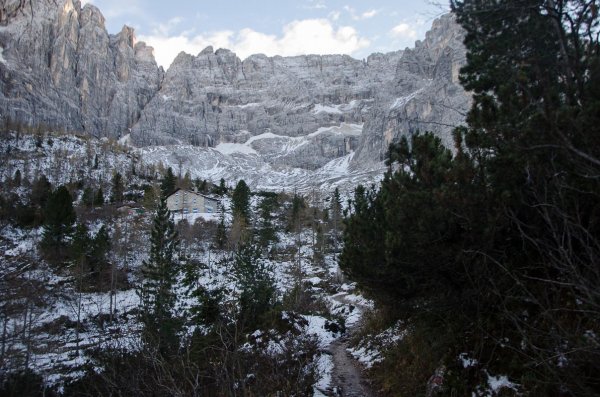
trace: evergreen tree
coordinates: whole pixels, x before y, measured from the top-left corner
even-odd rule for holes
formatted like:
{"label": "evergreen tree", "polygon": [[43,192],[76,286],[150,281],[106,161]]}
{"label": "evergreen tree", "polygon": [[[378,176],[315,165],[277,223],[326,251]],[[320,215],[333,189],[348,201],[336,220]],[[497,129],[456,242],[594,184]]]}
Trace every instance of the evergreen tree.
{"label": "evergreen tree", "polygon": [[246,225],[250,225],[250,195],[251,193],[249,188],[246,184],[244,180],[240,180],[237,184],[233,192],[232,199],[232,209],[234,221],[237,219],[242,221]]}
{"label": "evergreen tree", "polygon": [[169,167],[166,172],[162,180],[161,185],[161,195],[167,197],[176,191],[176,183],[177,181],[175,175],[174,175],[171,167]]}
{"label": "evergreen tree", "polygon": [[173,288],[179,269],[179,265],[176,251],[179,244],[179,239],[169,210],[166,204],[166,198],[163,194],[160,200],[154,217],[151,238],[150,258],[143,262],[142,272],[144,277],[139,293],[141,301],[140,319],[144,327],[144,339],[146,343],[158,348],[161,354],[176,353],[178,345],[177,333],[181,322],[174,316],[173,312],[176,301],[176,296]]}
{"label": "evergreen tree", "polygon": [[190,172],[188,171],[187,170],[184,176],[180,182],[179,187],[186,190],[191,190],[193,186],[193,185]]}
{"label": "evergreen tree", "polygon": [[295,193],[292,201],[292,205],[290,213],[288,219],[288,223],[287,227],[288,231],[297,231],[301,226],[303,214],[304,209],[306,208],[306,204],[303,197]]}
{"label": "evergreen tree", "polygon": [[145,208],[149,210],[153,210],[156,208],[157,202],[157,196],[156,191],[157,189],[153,186],[146,186],[144,189],[144,195],[143,204]]}
{"label": "evergreen tree", "polygon": [[123,202],[124,190],[123,178],[119,172],[115,172],[112,179],[112,190],[110,199],[111,203],[119,203]]}
{"label": "evergreen tree", "polygon": [[261,251],[259,247],[250,242],[240,245],[236,253],[234,259],[234,273],[240,293],[239,302],[240,307],[239,320],[243,328],[249,330],[255,329],[260,326],[266,315],[276,304],[276,291],[272,274],[273,270],[267,261],[261,258]]}
{"label": "evergreen tree", "polygon": [[194,261],[187,261],[184,270],[183,284],[186,288],[188,295],[191,299],[190,313],[189,317],[192,324],[197,325],[211,326],[219,319],[221,312],[221,303],[223,291],[219,288],[210,290],[203,286],[200,281],[205,274],[207,267],[205,264]]}
{"label": "evergreen tree", "polygon": [[227,186],[226,186],[224,178],[221,178],[220,180],[219,187],[218,185],[215,189],[215,193],[221,196],[225,195],[227,192]]}
{"label": "evergreen tree", "polygon": [[93,189],[89,187],[85,187],[83,193],[82,198],[81,200],[84,205],[89,208],[90,206],[91,208],[94,203],[94,196]]}
{"label": "evergreen tree", "polygon": [[327,214],[330,220],[332,228],[332,236],[334,248],[334,252],[337,252],[338,248],[339,236],[339,232],[342,226],[342,206],[340,194],[338,188],[336,187],[332,196],[329,210]]}
{"label": "evergreen tree", "polygon": [[95,196],[94,199],[94,206],[103,206],[104,204],[104,196],[102,188],[100,187],[97,191]]}
{"label": "evergreen tree", "polygon": [[21,186],[21,171],[18,169],[17,169],[14,175],[13,181],[13,185],[17,187]]}
{"label": "evergreen tree", "polygon": [[35,180],[32,187],[30,198],[30,203],[35,206],[42,208],[44,208],[48,199],[51,194],[52,187],[46,176],[42,174],[42,175]]}
{"label": "evergreen tree", "polygon": [[52,256],[55,255],[60,259],[64,255],[68,237],[70,237],[73,231],[73,225],[76,219],[76,215],[73,208],[71,195],[65,186],[60,186],[57,190],[52,193],[48,199],[45,210],[45,218],[43,236],[41,244],[43,250]]}
{"label": "evergreen tree", "polygon": [[85,223],[81,222],[77,223],[73,236],[71,247],[71,252],[73,259],[78,260],[84,257],[88,257],[91,252],[91,246],[92,240],[89,234],[89,229]]}
{"label": "evergreen tree", "polygon": [[273,221],[273,215],[272,213],[277,203],[277,198],[276,194],[265,194],[259,205],[260,215],[260,222],[259,239],[261,247],[265,247],[272,243],[277,241],[277,236]]}
{"label": "evergreen tree", "polygon": [[221,212],[220,221],[217,228],[215,239],[216,246],[220,249],[224,248],[227,242],[227,233],[225,223],[225,217],[224,212]]}
{"label": "evergreen tree", "polygon": [[50,196],[52,192],[52,187],[45,175],[41,175],[40,177],[35,180],[32,186],[30,197],[30,203],[31,209],[34,213],[34,226],[41,225],[44,221],[45,209],[47,201]]}
{"label": "evergreen tree", "polygon": [[102,290],[102,277],[107,269],[107,256],[111,245],[107,227],[103,224],[91,242],[90,257],[91,275],[96,277],[99,282],[99,286]]}

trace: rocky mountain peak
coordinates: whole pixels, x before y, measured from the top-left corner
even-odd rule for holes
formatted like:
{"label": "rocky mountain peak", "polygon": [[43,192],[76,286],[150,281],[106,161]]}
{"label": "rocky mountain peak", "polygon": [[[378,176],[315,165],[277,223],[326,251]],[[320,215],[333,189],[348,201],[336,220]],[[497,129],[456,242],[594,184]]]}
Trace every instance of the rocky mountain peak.
{"label": "rocky mountain peak", "polygon": [[156,64],[152,47],[136,40],[133,28],[126,26],[114,36],[106,31],[104,17],[97,7],[71,0],[34,0],[30,3],[17,0],[5,0],[0,11],[0,48],[0,118],[30,125],[44,124],[65,130],[83,132],[96,136],[119,137],[127,133],[136,145],[188,144],[209,148],[219,145],[243,145],[242,152],[255,154],[274,167],[289,166],[313,170],[341,160],[356,169],[377,167],[391,141],[419,130],[434,130],[449,144],[451,127],[462,121],[462,112],[469,106],[469,97],[458,84],[458,71],[464,60],[461,30],[450,15],[434,21],[431,31],[410,50],[373,54],[363,61],[344,55],[304,55],[292,57],[253,55],[242,61],[233,51],[209,46],[195,56],[180,52],[166,73]]}

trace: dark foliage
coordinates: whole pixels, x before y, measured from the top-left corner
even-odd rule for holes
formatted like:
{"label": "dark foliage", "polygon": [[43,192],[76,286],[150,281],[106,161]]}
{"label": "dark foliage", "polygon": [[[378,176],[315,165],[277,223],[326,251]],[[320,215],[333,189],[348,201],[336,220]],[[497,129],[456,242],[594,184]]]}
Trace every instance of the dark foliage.
{"label": "dark foliage", "polygon": [[[410,318],[420,338],[413,338],[419,359],[411,349],[399,350],[393,360],[423,364],[421,370],[431,371],[443,363],[449,369],[444,393],[451,395],[471,394],[482,380],[482,370],[507,374],[533,395],[599,395],[600,350],[596,340],[600,330],[600,295],[594,285],[600,283],[598,264],[600,249],[600,111],[600,50],[595,32],[598,26],[597,6],[587,1],[504,1],[464,0],[451,3],[460,23],[466,29],[467,64],[460,73],[463,86],[474,94],[474,104],[467,117],[468,127],[456,129],[454,156],[430,134],[417,135],[391,145],[388,155],[389,170],[379,190],[356,189],[351,216],[347,219],[342,266],[377,299],[395,310],[398,317]],[[482,367],[466,370],[455,364],[460,352],[470,352]],[[405,385],[399,395],[413,395],[423,383],[409,390]]]}

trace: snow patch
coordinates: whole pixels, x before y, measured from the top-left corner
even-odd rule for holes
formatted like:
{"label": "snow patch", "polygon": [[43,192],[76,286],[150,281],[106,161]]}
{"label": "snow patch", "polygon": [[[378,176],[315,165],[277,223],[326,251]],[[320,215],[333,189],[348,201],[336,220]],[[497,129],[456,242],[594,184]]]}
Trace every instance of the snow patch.
{"label": "snow patch", "polygon": [[2,63],[6,65],[8,65],[8,63],[4,57],[3,55],[4,49],[4,48],[0,46],[0,63]]}
{"label": "snow patch", "polygon": [[508,380],[507,376],[502,375],[500,376],[493,376],[488,373],[487,375],[488,377],[487,381],[489,387],[494,393],[498,393],[501,389],[506,388],[511,389],[518,392],[518,387],[519,385],[512,382]]}
{"label": "snow patch", "polygon": [[219,151],[220,153],[229,155],[235,153],[252,154],[257,155],[258,153],[251,147],[247,143],[243,144],[235,143],[221,143],[215,147],[215,150]]}
{"label": "snow patch", "polygon": [[395,99],[394,103],[390,106],[390,110],[393,110],[402,107],[408,103],[409,101],[413,99],[419,94],[427,87],[432,83],[430,81],[427,85],[421,88],[406,96],[400,97]]}
{"label": "snow patch", "polygon": [[326,329],[325,326],[328,321],[326,318],[320,316],[310,315],[303,315],[301,316],[309,322],[306,328],[307,334],[311,335],[315,335],[318,339],[318,343],[320,348],[325,348],[329,346],[336,338],[336,334]]}
{"label": "snow patch", "polygon": [[232,106],[240,109],[244,109],[248,108],[257,107],[261,105],[260,103],[247,103],[249,104],[239,105]]}
{"label": "snow patch", "polygon": [[469,368],[474,366],[478,364],[478,360],[476,359],[470,358],[468,357],[468,353],[462,353],[459,355],[459,359],[461,362],[464,369]]}
{"label": "snow patch", "polygon": [[126,134],[118,140],[119,144],[121,144],[127,146],[133,146],[132,143],[131,134]]}
{"label": "snow patch", "polygon": [[340,110],[340,105],[337,105],[331,106],[319,104],[315,104],[315,106],[312,112],[314,114],[326,113],[329,114],[343,114],[343,110]]}
{"label": "snow patch", "polygon": [[343,136],[358,136],[362,135],[363,129],[363,124],[359,124],[341,123],[341,126],[323,127],[320,128],[316,131],[307,135],[307,137],[314,137],[326,133],[330,133],[334,135]]}

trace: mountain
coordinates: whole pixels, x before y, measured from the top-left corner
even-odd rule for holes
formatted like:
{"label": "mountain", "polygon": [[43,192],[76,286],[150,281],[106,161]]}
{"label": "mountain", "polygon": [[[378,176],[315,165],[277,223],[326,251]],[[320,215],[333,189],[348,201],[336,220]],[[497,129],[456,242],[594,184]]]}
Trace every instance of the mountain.
{"label": "mountain", "polygon": [[157,93],[165,73],[156,64],[150,47],[141,42],[135,43],[133,28],[125,27],[117,35],[108,35],[105,26],[105,19],[97,8],[89,4],[82,8],[79,1],[67,0],[58,0],[59,6],[52,0],[7,0],[0,15],[0,43],[2,54],[0,65],[0,112],[4,120],[30,125],[44,125],[69,131],[85,132],[91,135],[116,137],[136,123],[143,108]]}
{"label": "mountain", "polygon": [[344,55],[312,55],[289,57],[254,55],[242,60],[229,50],[208,47],[196,56],[180,53],[166,72],[155,63],[151,47],[135,40],[133,29],[126,27],[116,35],[107,34],[103,15],[96,7],[73,0],[20,0],[6,0],[0,15],[0,113],[5,122],[40,125],[102,137],[120,138],[141,148],[143,153],[166,154],[155,160],[185,166],[201,178],[217,169],[256,181],[256,186],[283,188],[311,183],[330,185],[353,172],[352,183],[370,181],[382,170],[382,161],[390,141],[420,130],[432,130],[451,146],[451,127],[461,123],[470,104],[470,98],[458,83],[458,71],[464,60],[463,33],[450,14],[435,20],[425,39],[416,43],[415,48],[384,54],[373,54],[363,61]]}

